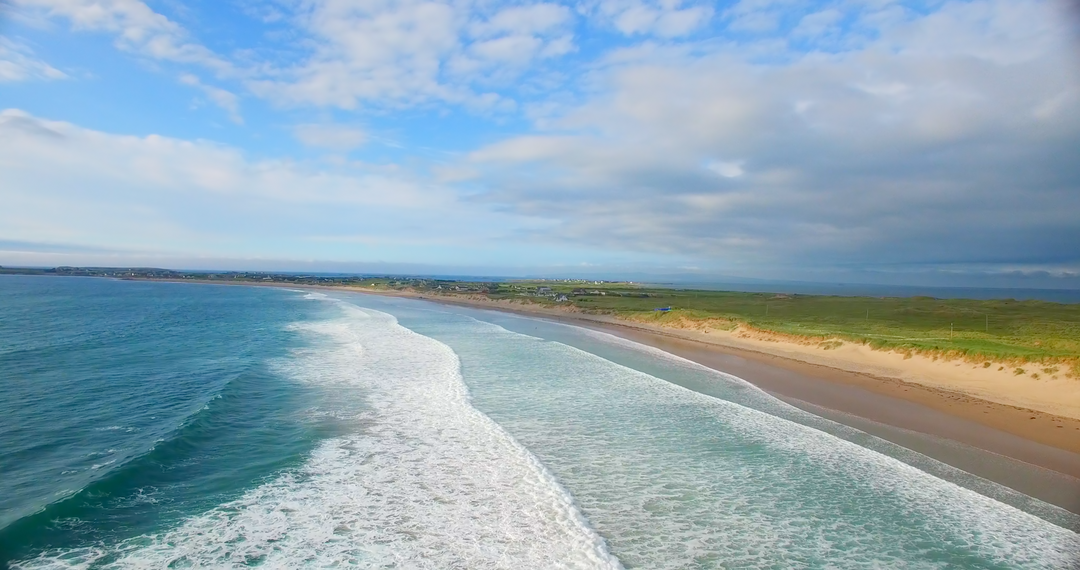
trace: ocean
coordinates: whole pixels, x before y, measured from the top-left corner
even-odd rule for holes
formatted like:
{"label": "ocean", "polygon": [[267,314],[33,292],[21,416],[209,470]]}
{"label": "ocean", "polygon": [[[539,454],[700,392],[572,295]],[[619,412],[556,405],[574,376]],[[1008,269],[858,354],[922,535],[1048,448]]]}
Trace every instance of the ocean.
{"label": "ocean", "polygon": [[739,379],[610,335],[560,323],[427,302],[338,292],[76,278],[0,276],[0,568],[218,568],[227,567],[493,568],[1076,568],[1080,546],[1079,517],[855,430],[793,408]]}

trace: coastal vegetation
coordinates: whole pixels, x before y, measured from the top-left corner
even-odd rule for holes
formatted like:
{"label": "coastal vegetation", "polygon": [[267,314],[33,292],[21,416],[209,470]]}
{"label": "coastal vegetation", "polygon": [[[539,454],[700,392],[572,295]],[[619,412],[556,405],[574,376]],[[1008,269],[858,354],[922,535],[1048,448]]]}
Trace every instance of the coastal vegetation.
{"label": "coastal vegetation", "polygon": [[[1049,376],[1062,371],[1080,377],[1080,305],[1031,300],[997,299],[992,300],[942,299],[927,297],[868,297],[807,295],[670,289],[619,283],[592,284],[582,288],[574,283],[505,283],[489,297],[523,299],[553,305],[568,305],[581,312],[612,315],[627,320],[677,328],[761,331],[795,342],[813,342],[828,350],[846,341],[865,344],[877,349],[973,361],[1009,363],[1044,363],[1040,371]],[[555,295],[565,294],[567,301],[560,303],[549,297],[522,297],[514,291],[548,286]]]}

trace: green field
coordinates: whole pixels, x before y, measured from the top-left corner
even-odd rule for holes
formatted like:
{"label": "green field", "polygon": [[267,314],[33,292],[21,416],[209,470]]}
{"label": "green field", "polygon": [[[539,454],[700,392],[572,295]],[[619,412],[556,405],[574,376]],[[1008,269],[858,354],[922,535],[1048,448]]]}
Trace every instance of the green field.
{"label": "green field", "polygon": [[[1039,301],[937,299],[925,297],[899,298],[854,297],[701,291],[642,287],[625,284],[584,284],[549,282],[508,282],[487,294],[492,298],[512,298],[553,305],[572,305],[588,313],[607,314],[658,324],[709,320],[716,326],[747,325],[756,329],[814,339],[839,339],[866,343],[878,348],[1018,362],[1058,362],[1073,366],[1080,355],[1080,304],[1063,304]],[[566,294],[567,300],[560,303],[548,297],[530,296],[537,287],[549,287],[555,295]],[[669,306],[667,313],[653,310]]]}

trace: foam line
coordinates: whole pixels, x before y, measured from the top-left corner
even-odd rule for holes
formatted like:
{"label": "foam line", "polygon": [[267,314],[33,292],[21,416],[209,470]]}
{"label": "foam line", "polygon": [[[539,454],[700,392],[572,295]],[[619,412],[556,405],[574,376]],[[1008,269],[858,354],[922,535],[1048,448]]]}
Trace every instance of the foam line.
{"label": "foam line", "polygon": [[330,321],[295,325],[317,345],[278,365],[284,372],[316,389],[328,391],[355,427],[354,433],[324,441],[301,467],[163,533],[126,540],[119,544],[43,554],[39,558],[14,564],[14,568],[240,567],[259,563],[274,568],[350,565],[366,568],[622,568],[601,537],[590,527],[568,493],[536,458],[491,419],[472,407],[456,354],[448,346],[399,326],[392,316],[331,299],[317,292],[304,297],[339,305],[344,317]]}
{"label": "foam line", "polygon": [[538,341],[486,322],[461,321],[432,328],[430,334],[451,344],[465,364],[477,404],[540,459],[566,485],[617,556],[630,566],[654,568],[718,567],[942,567],[1070,568],[1076,561],[1080,538],[1076,533],[886,455],[811,427],[734,402],[698,393],[559,342]]}

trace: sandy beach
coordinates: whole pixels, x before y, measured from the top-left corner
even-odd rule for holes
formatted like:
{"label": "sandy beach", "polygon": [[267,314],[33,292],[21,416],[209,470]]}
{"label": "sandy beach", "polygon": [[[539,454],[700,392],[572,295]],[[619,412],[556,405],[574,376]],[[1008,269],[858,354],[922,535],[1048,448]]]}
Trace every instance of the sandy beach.
{"label": "sandy beach", "polygon": [[[1028,395],[1009,375],[1002,378],[1009,381],[1000,394],[993,392],[990,371],[973,366],[886,353],[865,355],[858,351],[840,351],[823,356],[814,354],[812,347],[770,339],[739,338],[736,334],[717,334],[658,327],[599,315],[583,314],[544,307],[469,298],[422,295],[408,292],[360,292],[415,298],[439,303],[517,313],[596,329],[675,354],[711,368],[743,378],[792,405],[893,442],[963,470],[1080,514],[1080,425],[1075,404],[1077,380],[1072,379],[1035,386]],[[1064,396],[1053,401],[1053,393],[1059,386]],[[1071,415],[1058,415],[1049,410],[1062,411]],[[895,369],[882,364],[898,362]],[[1032,403],[1032,409],[1017,403]],[[858,358],[844,358],[854,352]],[[356,288],[340,288],[355,293]]]}
{"label": "sandy beach", "polygon": [[350,287],[307,287],[277,284],[235,283],[245,285],[317,289],[420,299],[437,303],[508,312],[592,328],[648,345],[746,380],[792,405],[901,445],[955,467],[1080,514],[1080,380],[1057,377],[1038,383],[1016,378],[1009,371],[967,363],[941,361],[871,350],[861,344],[827,349],[739,331],[699,330],[666,327],[536,305],[459,296],[434,296],[405,291],[367,290]]}
{"label": "sandy beach", "polygon": [[[678,353],[693,353],[692,361],[709,360],[706,354],[736,355],[754,362],[784,368],[836,384],[853,387],[912,402],[1050,446],[1080,454],[1080,380],[1058,373],[1039,380],[1016,376],[1011,369],[998,370],[999,363],[987,368],[977,363],[931,359],[924,356],[874,350],[863,344],[834,342],[829,348],[791,341],[777,335],[739,329],[732,331],[665,327],[603,315],[596,315],[525,304],[456,297],[451,298],[393,292],[389,294],[427,299],[435,302],[515,312],[600,328],[652,345],[665,344]],[[771,384],[770,390],[781,392],[781,386]],[[721,364],[700,362],[713,368]],[[745,378],[759,384],[767,382]]]}
{"label": "sandy beach", "polygon": [[575,323],[645,344],[744,379],[796,407],[861,430],[1050,503],[1080,514],[1080,454],[1074,450],[1080,436],[1066,434],[1058,425],[1076,428],[1079,421],[1008,406],[886,378],[876,377],[763,353],[716,346],[676,337],[609,324],[588,324],[579,321]]}

